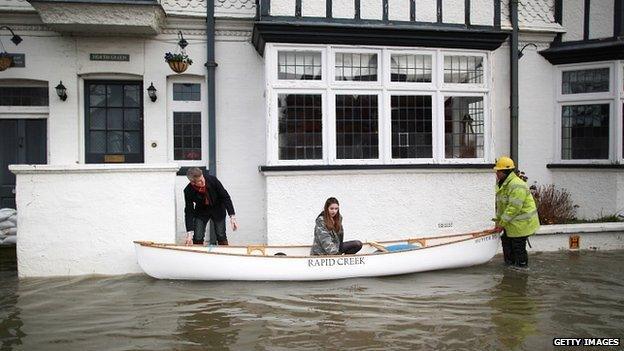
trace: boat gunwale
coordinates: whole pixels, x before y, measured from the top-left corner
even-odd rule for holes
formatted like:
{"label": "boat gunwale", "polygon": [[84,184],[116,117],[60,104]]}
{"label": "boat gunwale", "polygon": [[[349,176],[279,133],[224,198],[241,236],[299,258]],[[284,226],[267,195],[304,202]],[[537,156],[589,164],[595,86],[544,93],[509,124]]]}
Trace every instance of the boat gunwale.
{"label": "boat gunwale", "polygon": [[[222,252],[200,251],[191,249],[181,248],[180,245],[155,243],[150,241],[132,241],[136,244],[143,246],[154,248],[194,253],[218,255],[246,257],[255,258],[276,258],[281,259],[294,258],[298,259],[323,258],[356,257],[379,256],[381,255],[403,253],[418,251],[431,248],[464,242],[470,240],[495,234],[499,234],[499,232],[493,232],[486,230],[484,231],[472,232],[460,234],[454,234],[442,236],[404,239],[400,240],[382,241],[376,243],[389,243],[413,241],[435,239],[439,239],[470,235],[470,237],[464,239],[423,247],[417,249],[361,254],[339,255],[310,255],[304,256],[270,255],[257,255],[233,253]],[[268,248],[293,248],[310,247],[312,246],[300,245],[287,246],[289,245],[277,246],[249,245],[242,246],[240,245],[231,245],[232,248],[245,248],[254,246]],[[369,244],[367,241],[363,245]]]}

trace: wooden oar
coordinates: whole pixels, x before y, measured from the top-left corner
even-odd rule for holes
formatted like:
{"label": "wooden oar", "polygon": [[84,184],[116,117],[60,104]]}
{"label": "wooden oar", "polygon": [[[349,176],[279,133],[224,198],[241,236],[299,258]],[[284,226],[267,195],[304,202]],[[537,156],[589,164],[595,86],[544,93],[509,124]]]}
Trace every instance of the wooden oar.
{"label": "wooden oar", "polygon": [[369,244],[369,245],[374,247],[380,251],[383,252],[389,252],[386,248],[386,247],[376,242],[372,241],[367,243]]}

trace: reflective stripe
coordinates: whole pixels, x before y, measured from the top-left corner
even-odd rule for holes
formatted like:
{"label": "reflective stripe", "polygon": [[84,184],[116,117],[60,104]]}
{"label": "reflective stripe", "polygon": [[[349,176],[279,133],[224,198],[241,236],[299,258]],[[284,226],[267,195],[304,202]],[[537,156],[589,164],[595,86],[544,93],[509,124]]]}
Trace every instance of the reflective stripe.
{"label": "reflective stripe", "polygon": [[525,202],[524,201],[523,199],[511,199],[510,198],[509,203],[516,205],[521,205]]}
{"label": "reflective stripe", "polygon": [[524,220],[534,218],[532,217],[537,216],[537,210],[533,210],[533,211],[527,213],[521,214],[513,218],[516,220]]}
{"label": "reflective stripe", "polygon": [[518,216],[512,217],[503,213],[501,216],[502,219],[507,222],[511,222],[513,220],[517,221],[519,220],[523,220],[530,219],[537,215],[537,211],[535,210],[530,212],[517,215]]}

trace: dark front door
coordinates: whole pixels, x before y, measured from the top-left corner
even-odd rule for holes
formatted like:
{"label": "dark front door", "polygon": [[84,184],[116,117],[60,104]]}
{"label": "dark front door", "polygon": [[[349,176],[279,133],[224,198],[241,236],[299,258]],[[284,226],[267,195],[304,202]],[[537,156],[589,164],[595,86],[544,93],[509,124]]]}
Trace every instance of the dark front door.
{"label": "dark front door", "polygon": [[142,83],[129,81],[85,81],[85,119],[86,163],[144,163],[143,134],[143,114]]}
{"label": "dark front door", "polygon": [[0,208],[15,208],[15,175],[7,169],[10,164],[43,164],[47,163],[47,120],[43,119],[0,119]]}

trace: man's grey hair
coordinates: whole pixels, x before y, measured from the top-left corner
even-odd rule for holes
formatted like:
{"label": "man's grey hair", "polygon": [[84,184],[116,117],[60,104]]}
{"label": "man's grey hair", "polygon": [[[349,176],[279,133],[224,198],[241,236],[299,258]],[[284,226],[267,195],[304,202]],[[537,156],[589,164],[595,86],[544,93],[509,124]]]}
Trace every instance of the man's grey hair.
{"label": "man's grey hair", "polygon": [[199,177],[204,174],[203,173],[201,169],[196,167],[193,167],[188,169],[186,175],[189,180],[191,180],[195,178]]}

